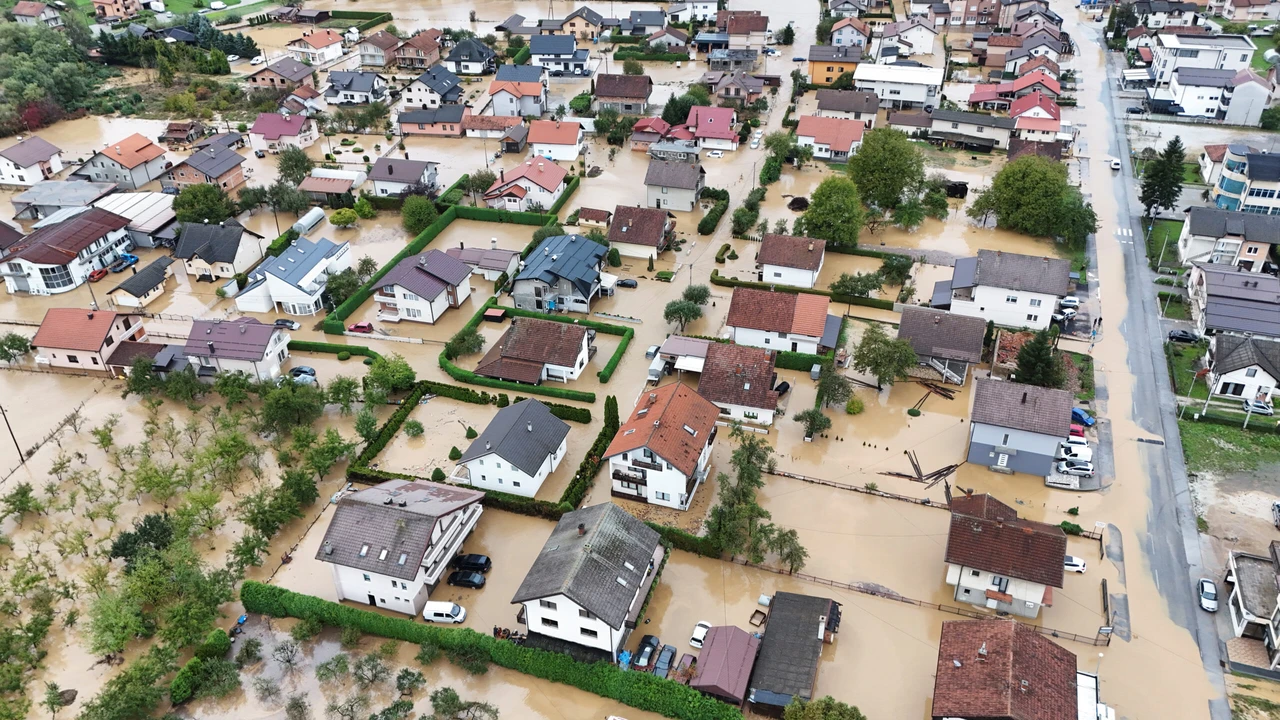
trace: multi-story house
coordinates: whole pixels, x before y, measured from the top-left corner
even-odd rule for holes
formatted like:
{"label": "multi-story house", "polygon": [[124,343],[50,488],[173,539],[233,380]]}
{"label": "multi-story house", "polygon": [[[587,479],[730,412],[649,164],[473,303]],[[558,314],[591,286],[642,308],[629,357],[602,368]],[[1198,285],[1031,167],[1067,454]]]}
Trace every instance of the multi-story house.
{"label": "multi-story house", "polygon": [[752,49],[763,52],[770,37],[768,28],[769,18],[758,13],[745,13],[729,11],[724,24],[725,31],[728,35],[728,49]]}
{"label": "multi-story house", "polygon": [[330,86],[325,92],[325,100],[332,105],[362,105],[386,100],[388,83],[384,76],[369,71],[331,71],[328,76]]}
{"label": "multi-story house", "polygon": [[644,183],[646,187],[646,207],[685,212],[689,212],[693,210],[705,186],[706,173],[700,163],[691,163],[657,160],[651,160],[648,166]]}
{"label": "multi-story house", "polygon": [[1223,155],[1221,174],[1217,182],[1210,190],[1210,200],[1216,207],[1227,210],[1261,214],[1280,214],[1280,156],[1264,152],[1252,152],[1246,145],[1230,144]]}
{"label": "multi-story house", "polygon": [[273,62],[245,78],[246,83],[252,88],[278,89],[283,88],[293,88],[303,84],[315,88],[314,69],[302,62],[292,57],[286,57]]}
{"label": "multi-story house", "polygon": [[97,208],[91,208],[58,223],[41,227],[10,247],[9,252],[4,258],[2,275],[9,293],[29,293],[35,295],[48,295],[68,292],[86,282],[90,273],[108,267],[132,246],[126,227],[129,221],[125,218]]}
{"label": "multi-story house", "polygon": [[1271,397],[1277,393],[1277,385],[1280,380],[1280,342],[1270,338],[1229,334],[1211,336],[1207,360],[1209,369],[1206,384],[1213,394],[1238,402],[1242,399],[1271,404]]}
{"label": "multi-story house", "polygon": [[884,56],[887,48],[896,48],[896,57],[919,55],[932,55],[938,32],[931,25],[921,18],[913,18],[905,21],[886,24],[879,30],[878,41],[875,45],[877,57]]}
{"label": "multi-story house", "polygon": [[693,134],[693,139],[700,149],[736,151],[739,144],[739,135],[735,127],[737,120],[736,111],[730,107],[717,107],[695,106],[690,109],[684,128]]}
{"label": "multi-story house", "polygon": [[1133,10],[1137,17],[1139,25],[1152,29],[1158,29],[1166,27],[1182,27],[1199,25],[1203,21],[1202,7],[1193,2],[1180,2],[1165,0],[1139,0],[1133,3]]}
{"label": "multi-story house", "polygon": [[1205,14],[1211,16],[1216,15],[1233,22],[1247,22],[1259,20],[1275,19],[1280,11],[1276,4],[1268,0],[1208,0],[1207,8]]}
{"label": "multi-story house", "polygon": [[557,202],[567,187],[567,170],[544,158],[539,157],[530,159],[510,170],[502,170],[492,186],[484,193],[484,201],[489,207],[517,212],[523,212],[532,208],[540,208],[543,212]]}
{"label": "multi-story house", "polygon": [[299,238],[278,256],[262,264],[250,275],[248,284],[236,296],[236,307],[243,312],[282,312],[286,314],[306,316],[315,315],[323,309],[323,297],[327,278],[352,266],[352,253],[347,242],[336,244],[327,239],[311,240]]}
{"label": "multi-story house", "polygon": [[646,75],[600,74],[596,79],[595,94],[597,109],[612,108],[623,114],[642,116],[646,114],[648,101],[653,87],[652,79]]}
{"label": "multi-story house", "polygon": [[244,228],[233,220],[216,225],[196,223],[185,223],[174,247],[173,257],[182,261],[183,273],[198,279],[228,279],[251,269],[263,255],[263,237]]}
{"label": "multi-story house", "polygon": [[162,182],[166,187],[175,187],[179,189],[196,184],[211,184],[229,192],[237,188],[246,181],[242,166],[246,159],[232,148],[211,146],[209,148],[198,150],[169,170]]}
{"label": "multi-story house", "polygon": [[396,119],[402,135],[424,135],[450,137],[458,137],[464,133],[463,120],[471,114],[471,108],[462,104],[443,104],[435,108],[414,110],[401,112]]}
{"label": "multi-story house", "polygon": [[823,295],[777,292],[741,287],[735,287],[733,293],[726,321],[731,340],[738,344],[772,350],[817,354],[826,334],[830,299]]}
{"label": "multi-story house", "polygon": [[583,132],[582,126],[577,122],[557,120],[535,120],[530,124],[528,139],[533,154],[552,160],[565,161],[575,161],[582,150]]}
{"label": "multi-story house", "polygon": [[855,18],[867,10],[863,4],[854,0],[827,0],[827,9],[831,16],[838,18]]}
{"label": "multi-story house", "polygon": [[314,67],[324,66],[339,59],[343,54],[343,36],[329,28],[306,30],[302,36],[288,43],[286,47],[286,53],[296,60]]}
{"label": "multi-story house", "polygon": [[578,49],[576,39],[573,35],[537,35],[530,38],[528,47],[531,53],[530,63],[544,67],[553,75],[582,75],[587,73],[588,49]]}
{"label": "multi-story house", "polygon": [[586,313],[590,312],[590,303],[602,293],[601,274],[607,248],[581,235],[563,235],[546,238],[526,259],[524,266],[513,281],[512,297],[517,308],[547,312],[562,310]]}
{"label": "multi-story house", "polygon": [[835,82],[841,75],[855,71],[864,58],[864,46],[854,45],[811,45],[808,54],[808,80],[815,85],[829,85]]}
{"label": "multi-story house", "polygon": [[851,155],[856,153],[861,144],[866,125],[863,121],[807,115],[800,117],[796,129],[797,145],[814,148],[813,157],[821,159],[839,162],[847,161]]}
{"label": "multi-story house", "polygon": [[55,176],[63,169],[62,152],[59,148],[37,136],[30,136],[0,151],[0,185],[12,185],[29,187]]}
{"label": "multi-story house", "polygon": [[125,218],[129,223],[126,227],[130,240],[135,247],[155,247],[169,244],[180,228],[176,223],[176,214],[173,208],[175,196],[159,192],[138,192],[136,193],[115,193],[94,201],[92,205]]}
{"label": "multi-story house", "polygon": [[388,609],[416,617],[449,569],[450,563],[482,516],[484,492],[420,480],[393,480],[342,495],[314,559],[332,565],[337,598]]}
{"label": "multi-story house", "polygon": [[1151,45],[1152,59],[1151,67],[1156,86],[1165,85],[1171,82],[1175,71],[1181,68],[1194,68],[1238,71],[1249,67],[1257,47],[1249,37],[1241,35],[1162,34],[1155,35],[1155,42]]}
{"label": "multi-story house", "polygon": [[1147,88],[1148,104],[1153,112],[1174,114],[1190,117],[1205,117],[1223,121],[1227,124],[1257,126],[1272,94],[1273,85],[1250,68],[1240,70],[1181,67],[1175,70],[1167,86]]}
{"label": "multi-story house", "polygon": [[946,382],[958,385],[965,385],[971,367],[980,363],[983,354],[986,324],[981,318],[965,316],[917,306],[907,306],[902,309],[897,338],[909,342],[916,353],[918,368],[908,373],[913,377]]}
{"label": "multi-story house", "polygon": [[302,148],[308,147],[316,141],[318,135],[315,120],[303,115],[284,115],[277,113],[260,113],[251,127],[249,135],[250,144],[253,149],[275,154],[284,148],[290,146]]}
{"label": "multi-story house", "polygon": [[[495,116],[504,117],[540,117],[547,109],[547,85],[545,80],[546,70],[540,66],[527,66],[503,65],[499,69],[496,79],[490,83],[489,91]],[[516,71],[505,71],[508,76],[516,75],[531,78],[522,80],[510,79],[503,79],[504,71],[508,67]]]}
{"label": "multi-story house", "polygon": [[1062,588],[1064,573],[1063,559],[1066,555],[1067,537],[1061,527],[1019,518],[1016,511],[988,494],[955,496],[951,502],[951,521],[946,550],[946,583],[954,588],[953,598],[957,601],[1026,618],[1035,618],[1044,604],[1052,604],[1052,588]]}
{"label": "multi-story house", "polygon": [[880,100],[881,107],[890,109],[929,108],[937,105],[944,74],[943,68],[861,63],[854,71],[854,83],[857,90],[875,93]]}
{"label": "multi-story house", "polygon": [[19,24],[36,25],[43,25],[55,29],[63,26],[62,17],[56,8],[42,2],[34,2],[30,0],[21,0],[12,7],[12,12],[15,22]]}
{"label": "multi-story house", "polygon": [[532,643],[544,642],[543,637],[573,645],[573,655],[586,659],[614,662],[635,625],[665,552],[657,532],[610,501],[566,513],[560,518],[511,601],[521,606],[516,619],[527,627]]}
{"label": "multi-story house", "polygon": [[1045,478],[1052,473],[1059,446],[1069,435],[1074,396],[1067,391],[987,378],[975,379],[967,461],[976,466],[984,466],[995,472],[1010,474],[1017,472]]}
{"label": "multi-story house", "polygon": [[999,251],[980,250],[975,258],[957,258],[951,282],[941,281],[934,289],[932,306],[959,314],[980,317],[1003,327],[1041,329],[1048,327],[1059,300],[1070,293],[1070,262],[1064,259],[1031,256]]}
{"label": "multi-story house", "polygon": [[703,82],[710,86],[712,94],[719,105],[741,108],[752,104],[764,94],[765,82],[761,77],[749,75],[742,70],[729,72],[712,71],[704,74]]}
{"label": "multi-story house", "polygon": [[418,33],[406,40],[394,50],[394,56],[397,67],[410,70],[423,71],[433,66],[440,61],[441,39],[441,32],[432,28]]}
{"label": "multi-story house", "polygon": [[856,47],[867,48],[871,41],[872,32],[870,26],[855,17],[845,17],[836,21],[832,27],[831,36],[831,45],[839,47]]}
{"label": "multi-story house", "polygon": [[608,237],[610,247],[617,250],[621,256],[641,259],[658,257],[668,246],[673,237],[674,223],[666,209],[660,209],[619,205],[615,207]]}
{"label": "multi-story house", "polygon": [[387,197],[397,197],[417,184],[431,189],[437,186],[438,169],[439,163],[428,161],[418,161],[388,157],[378,158],[368,175],[367,179],[372,182],[375,195]]}
{"label": "multi-story house", "polygon": [[868,130],[874,126],[879,107],[879,98],[873,93],[850,90],[841,90],[819,89],[816,94],[817,100],[817,108],[815,115],[821,117],[831,117],[862,121]]}
{"label": "multi-story house", "polygon": [[379,321],[390,322],[407,321],[434,324],[451,308],[456,308],[471,295],[470,281],[471,267],[439,250],[433,249],[419,255],[404,258],[383,276],[373,297],[379,308],[377,317]]}
{"label": "multi-story house", "polygon": [[825,242],[819,239],[767,233],[763,237],[756,256],[757,282],[806,288],[815,288],[824,262]]}
{"label": "multi-story house", "polygon": [[[599,13],[584,5],[565,16],[563,20],[557,21],[551,21],[543,29],[543,33],[568,35],[584,40],[588,40],[598,37],[605,25],[605,18]],[[556,27],[549,27],[556,22],[560,24]]]}
{"label": "multi-story house", "polygon": [[641,395],[631,416],[618,430],[602,457],[607,460],[614,496],[682,510],[686,510],[710,469],[710,460],[716,437],[717,406],[684,384],[671,383]]}
{"label": "multi-story house", "polygon": [[1271,248],[1280,243],[1280,216],[1275,216],[1233,212],[1216,208],[1193,207],[1188,210],[1177,244],[1178,256],[1183,265],[1202,263],[1233,265],[1248,272],[1259,273],[1269,261]]}
{"label": "multi-story house", "polygon": [[705,346],[703,362],[697,388],[700,395],[717,406],[720,415],[729,420],[767,426],[773,424],[780,394],[775,389],[777,376],[775,367],[776,357],[772,351],[747,346],[716,342],[710,342]]}
{"label": "multi-story house", "polygon": [[465,38],[454,45],[443,61],[444,66],[450,71],[458,75],[482,75],[494,72],[497,64],[495,51],[475,38]]}
{"label": "multi-story house", "polygon": [[957,146],[977,146],[989,148],[1006,148],[1018,121],[1014,118],[981,113],[950,110],[936,110],[930,114],[931,124],[929,137],[946,145]]}
{"label": "multi-story house", "polygon": [[196,319],[193,324],[183,352],[197,371],[197,376],[210,382],[219,373],[242,372],[259,381],[273,381],[281,376],[281,365],[290,356],[288,348],[291,337],[279,327],[262,323],[254,318],[242,317],[233,321]]}
{"label": "multi-story house", "polygon": [[99,21],[117,22],[134,18],[140,14],[142,6],[139,0],[92,0],[95,18]]}
{"label": "multi-story house", "polygon": [[461,79],[442,65],[438,65],[428,69],[403,89],[403,110],[436,108],[445,104],[457,104],[462,96]]}
{"label": "multi-story house", "polygon": [[1200,335],[1236,334],[1280,339],[1280,279],[1268,273],[1253,273],[1236,266],[1193,263],[1189,274],[1187,288],[1191,320]]}
{"label": "multi-story house", "polygon": [[142,135],[135,133],[93,154],[86,163],[71,174],[76,177],[80,177],[98,182],[113,182],[122,189],[135,190],[161,176],[169,166],[164,149]]}
{"label": "multi-story house", "polygon": [[390,33],[380,30],[364,38],[358,45],[361,66],[383,69],[395,65],[396,61],[395,51],[401,44],[401,40]]}
{"label": "multi-story house", "polygon": [[681,23],[696,22],[703,23],[715,20],[718,3],[714,0],[687,0],[689,1],[672,3],[667,9],[668,21]]}
{"label": "multi-story house", "polygon": [[139,315],[73,308],[52,308],[47,311],[31,343],[35,353],[35,360],[38,366],[96,372],[108,372],[108,363],[122,342],[146,340],[147,335]]}
{"label": "multi-story house", "polygon": [[537,386],[547,380],[565,383],[576,380],[584,370],[595,350],[592,342],[595,332],[576,324],[535,318],[522,317],[514,319],[507,331],[490,349],[478,364],[475,371],[477,375]]}
{"label": "multi-story house", "polygon": [[526,497],[534,497],[547,477],[557,469],[566,455],[569,425],[553,415],[546,405],[534,399],[525,399],[498,411],[485,429],[463,453],[450,479],[451,484],[471,486]]}

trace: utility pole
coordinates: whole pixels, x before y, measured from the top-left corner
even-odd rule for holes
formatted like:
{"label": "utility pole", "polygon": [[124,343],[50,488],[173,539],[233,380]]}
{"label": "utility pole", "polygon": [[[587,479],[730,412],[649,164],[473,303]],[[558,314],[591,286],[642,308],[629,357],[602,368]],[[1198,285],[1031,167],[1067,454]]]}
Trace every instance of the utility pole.
{"label": "utility pole", "polygon": [[18,453],[21,464],[25,465],[25,457],[17,441],[7,417],[7,414],[2,406],[0,406],[0,416],[2,416],[11,438]]}

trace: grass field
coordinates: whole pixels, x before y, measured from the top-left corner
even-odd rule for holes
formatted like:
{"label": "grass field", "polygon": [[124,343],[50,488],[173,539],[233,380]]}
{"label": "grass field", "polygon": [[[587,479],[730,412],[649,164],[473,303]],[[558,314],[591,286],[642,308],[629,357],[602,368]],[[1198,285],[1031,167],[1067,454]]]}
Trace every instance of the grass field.
{"label": "grass field", "polygon": [[1260,36],[1251,38],[1255,44],[1257,48],[1251,63],[1253,69],[1265,74],[1269,70],[1270,65],[1266,60],[1264,56],[1266,51],[1276,47],[1276,42],[1272,37]]}
{"label": "grass field", "polygon": [[[1183,181],[1184,185],[1203,185],[1205,184],[1200,174],[1200,168],[1198,164],[1193,162],[1183,162]],[[1139,159],[1135,161],[1135,171],[1139,177],[1141,177],[1146,161]]]}
{"label": "grass field", "polygon": [[[1182,230],[1183,222],[1168,220],[1157,220],[1154,227],[1150,232],[1146,249],[1149,263],[1152,268],[1158,268],[1161,260],[1165,266],[1177,266],[1177,242]],[[1163,257],[1160,256],[1163,248]]]}
{"label": "grass field", "polygon": [[1208,347],[1206,341],[1192,344],[1180,343],[1167,343],[1166,348],[1166,353],[1170,360],[1172,377],[1178,394],[1200,399],[1205,399],[1207,392],[1207,387],[1204,378],[1193,381],[1194,369],[1198,360],[1204,357]]}
{"label": "grass field", "polygon": [[1261,466],[1280,462],[1280,434],[1271,431],[1272,423],[1270,418],[1254,417],[1250,428],[1256,423],[1257,430],[1248,430],[1221,424],[1184,420],[1179,423],[1185,459],[1189,471],[1234,472],[1251,470]]}

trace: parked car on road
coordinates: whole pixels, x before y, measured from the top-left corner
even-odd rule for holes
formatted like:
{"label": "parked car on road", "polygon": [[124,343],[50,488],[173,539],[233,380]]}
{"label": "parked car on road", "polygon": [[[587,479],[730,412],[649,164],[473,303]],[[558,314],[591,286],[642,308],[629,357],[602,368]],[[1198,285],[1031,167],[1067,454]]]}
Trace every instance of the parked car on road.
{"label": "parked car on road", "polygon": [[677,650],[671,645],[665,645],[658,654],[654,664],[653,673],[659,677],[666,678],[668,675],[676,658]]}
{"label": "parked car on road", "polygon": [[645,359],[653,359],[658,353],[660,349],[660,345],[652,345],[648,347],[645,353]]}
{"label": "parked car on road", "polygon": [[1170,331],[1168,337],[1169,341],[1174,342],[1194,343],[1200,339],[1197,333],[1189,330],[1180,329]]}
{"label": "parked car on road", "polygon": [[1066,443],[1062,443],[1059,447],[1055,457],[1060,460],[1077,460],[1087,462],[1092,461],[1092,449],[1087,446],[1075,445]]}
{"label": "parked car on road", "polygon": [[281,329],[298,330],[301,326],[299,322],[288,319],[282,318],[274,321],[274,326]]}
{"label": "parked car on road", "polygon": [[1089,462],[1070,460],[1065,460],[1057,463],[1056,469],[1059,474],[1083,477],[1092,477],[1094,474],[1093,464]]}
{"label": "parked car on road", "polygon": [[1139,115],[1145,113],[1146,111],[1143,107],[1139,106],[1130,106],[1126,108],[1126,114],[1132,114]]}
{"label": "parked car on road", "polygon": [[1209,612],[1217,612],[1218,608],[1218,597],[1216,585],[1212,580],[1205,578],[1201,578],[1197,584],[1197,591],[1200,607]]}
{"label": "parked car on road", "polygon": [[638,288],[638,282],[634,279],[622,279],[617,282],[616,287],[622,288],[633,289]]}
{"label": "parked car on road", "polygon": [[695,626],[689,644],[696,648],[702,648],[707,634],[711,627],[711,623],[706,621],[699,621]]}
{"label": "parked car on road", "polygon": [[1064,559],[1064,570],[1069,572],[1082,573],[1086,572],[1087,566],[1086,561],[1080,558],[1068,555]]}
{"label": "parked car on road", "polygon": [[303,374],[292,377],[293,381],[298,385],[318,385],[318,379],[313,375],[307,375]]}
{"label": "parked car on road", "polygon": [[1080,298],[1073,296],[1063,297],[1059,302],[1059,307],[1064,308],[1075,309],[1080,307],[1081,303]]}
{"label": "parked car on road", "polygon": [[633,664],[633,668],[637,670],[646,670],[652,667],[660,642],[659,637],[652,635],[645,635],[642,638],[634,656]]}
{"label": "parked car on road", "polygon": [[480,554],[461,554],[454,557],[451,562],[451,566],[458,570],[471,572],[486,573],[492,568],[492,560],[488,556]]}
{"label": "parked car on road", "polygon": [[359,322],[349,325],[347,329],[350,332],[364,333],[369,334],[373,332],[373,325],[369,322]]}
{"label": "parked car on road", "polygon": [[1075,437],[1083,439],[1085,430],[1083,426],[1078,424],[1073,423],[1070,426],[1069,434],[1070,432],[1070,437]]}
{"label": "parked car on road", "polygon": [[1072,421],[1083,425],[1086,427],[1091,427],[1095,425],[1096,421],[1090,414],[1081,408],[1072,408]]}
{"label": "parked car on road", "polygon": [[1242,403],[1242,409],[1246,411],[1255,414],[1270,416],[1274,414],[1274,409],[1269,401],[1247,400]]}
{"label": "parked car on road", "polygon": [[1071,445],[1072,446],[1081,446],[1088,447],[1088,441],[1082,436],[1072,435],[1062,442],[1063,446]]}
{"label": "parked car on road", "polygon": [[713,150],[708,152],[707,156],[710,158],[723,158],[724,156],[723,151],[717,150]]}
{"label": "parked car on road", "polygon": [[481,574],[477,572],[459,570],[452,573],[448,576],[447,584],[451,586],[457,586],[469,588],[482,588],[485,584],[485,577]]}
{"label": "parked car on road", "polygon": [[1116,171],[1120,171],[1122,168],[1122,162],[1118,159],[1112,159],[1110,162],[1110,166],[1111,170]]}

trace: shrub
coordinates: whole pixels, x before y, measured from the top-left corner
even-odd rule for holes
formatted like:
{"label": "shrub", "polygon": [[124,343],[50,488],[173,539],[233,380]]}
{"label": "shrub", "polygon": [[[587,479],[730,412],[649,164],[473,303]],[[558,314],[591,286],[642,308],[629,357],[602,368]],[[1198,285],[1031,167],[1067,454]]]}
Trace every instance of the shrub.
{"label": "shrub", "polygon": [[225,631],[220,628],[216,628],[210,632],[206,638],[195,650],[195,656],[206,659],[213,658],[223,658],[230,652],[232,645],[231,639]]}
{"label": "shrub", "polygon": [[1073,535],[1078,536],[1083,534],[1083,528],[1079,525],[1068,521],[1064,521],[1058,526],[1068,535]]}
{"label": "shrub", "polygon": [[715,256],[715,263],[724,264],[727,255],[732,249],[731,245],[727,243],[724,243]]}
{"label": "shrub", "polygon": [[184,703],[193,696],[197,688],[198,676],[202,659],[195,656],[182,667],[170,682],[170,700],[175,706]]}
{"label": "shrub", "polygon": [[362,361],[364,365],[369,366],[373,365],[374,359],[375,358],[367,357]]}
{"label": "shrub", "polygon": [[671,282],[674,277],[675,273],[671,271],[664,271],[656,272],[655,279],[664,282]]}
{"label": "shrub", "polygon": [[262,660],[261,652],[262,644],[260,640],[256,638],[249,638],[244,641],[235,657],[235,663],[238,667],[243,668],[257,663]]}
{"label": "shrub", "polygon": [[733,260],[738,260],[739,256],[736,251],[731,249],[728,256],[728,259]]}
{"label": "shrub", "polygon": [[455,446],[450,449],[448,455],[449,459],[456,462],[461,458],[462,454],[460,450]]}
{"label": "shrub", "polygon": [[850,415],[858,415],[864,411],[864,404],[862,400],[855,395],[850,397],[846,404],[845,409],[846,413]]}
{"label": "shrub", "polygon": [[1079,507],[1072,507],[1067,510],[1067,514],[1074,516],[1079,516]]}
{"label": "shrub", "polygon": [[438,483],[445,482],[447,477],[444,471],[441,468],[437,467],[433,469],[431,476],[431,480]]}
{"label": "shrub", "polygon": [[351,353],[347,351],[343,351],[337,354],[337,359],[340,361],[345,361],[350,359]]}
{"label": "shrub", "polygon": [[425,430],[421,422],[414,420],[410,420],[404,423],[404,432],[410,437],[418,437],[424,434]]}
{"label": "shrub", "polygon": [[466,439],[475,439],[478,435],[478,434],[473,427],[467,426],[465,434]]}

